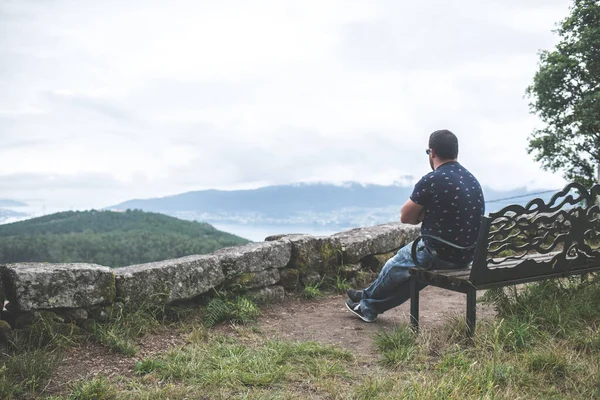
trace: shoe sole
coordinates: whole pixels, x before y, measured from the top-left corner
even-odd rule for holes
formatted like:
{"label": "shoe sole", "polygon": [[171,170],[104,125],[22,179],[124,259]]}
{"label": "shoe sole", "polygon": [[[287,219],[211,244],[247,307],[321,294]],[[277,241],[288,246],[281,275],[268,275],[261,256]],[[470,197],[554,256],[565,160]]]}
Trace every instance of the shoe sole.
{"label": "shoe sole", "polygon": [[346,302],[345,304],[347,309],[355,315],[365,322],[370,323],[374,322],[375,320],[376,319],[369,320],[371,319],[368,319],[362,315],[353,310]]}

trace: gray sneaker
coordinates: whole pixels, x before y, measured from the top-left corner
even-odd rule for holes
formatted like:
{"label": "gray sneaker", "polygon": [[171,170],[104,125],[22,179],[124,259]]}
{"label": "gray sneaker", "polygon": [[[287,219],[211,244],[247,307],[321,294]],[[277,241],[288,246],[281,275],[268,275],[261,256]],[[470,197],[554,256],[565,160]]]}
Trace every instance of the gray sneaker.
{"label": "gray sneaker", "polygon": [[364,321],[370,323],[375,321],[376,317],[374,318],[367,317],[362,311],[360,307],[360,303],[351,301],[352,300],[348,300],[344,303],[350,312],[351,312]]}
{"label": "gray sneaker", "polygon": [[363,292],[359,290],[351,289],[350,288],[347,292],[347,296],[350,297],[348,298],[354,302],[360,302],[362,299]]}

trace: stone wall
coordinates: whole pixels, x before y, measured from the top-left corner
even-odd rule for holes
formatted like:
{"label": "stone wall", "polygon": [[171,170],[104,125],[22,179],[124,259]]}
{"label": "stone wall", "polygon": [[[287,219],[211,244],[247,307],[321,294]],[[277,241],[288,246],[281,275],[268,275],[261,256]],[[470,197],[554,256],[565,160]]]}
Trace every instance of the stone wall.
{"label": "stone wall", "polygon": [[19,321],[31,320],[32,313],[50,311],[67,320],[83,320],[91,316],[101,315],[103,308],[119,301],[127,308],[138,308],[148,304],[163,305],[197,300],[209,295],[213,289],[225,289],[242,292],[260,301],[274,301],[283,299],[286,293],[321,281],[326,276],[341,276],[353,285],[361,286],[371,281],[392,253],[419,235],[419,228],[399,223],[392,223],[370,227],[359,228],[328,236],[318,237],[297,234],[270,236],[263,242],[222,249],[209,255],[195,255],[176,259],[118,268],[114,268],[92,264],[69,264],[25,263],[0,265],[0,300],[8,302],[0,317],[14,327],[19,327]]}

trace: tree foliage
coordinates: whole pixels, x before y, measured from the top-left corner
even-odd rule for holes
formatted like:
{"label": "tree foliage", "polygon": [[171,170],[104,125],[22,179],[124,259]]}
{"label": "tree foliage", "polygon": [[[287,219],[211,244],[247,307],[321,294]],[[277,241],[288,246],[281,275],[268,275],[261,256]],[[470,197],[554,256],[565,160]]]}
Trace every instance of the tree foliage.
{"label": "tree foliage", "polygon": [[540,56],[540,64],[532,85],[528,87],[527,93],[532,100],[530,105],[532,113],[537,114],[546,125],[543,129],[535,130],[529,139],[528,153],[534,153],[536,161],[540,161],[545,169],[553,171],[563,170],[566,180],[579,182],[589,186],[596,180],[596,168],[600,163],[600,0],[574,0],[569,16],[560,23],[556,32],[561,38],[554,51],[541,51]]}
{"label": "tree foliage", "polygon": [[206,223],[186,221],[160,214],[131,210],[124,212],[92,211],[63,212],[10,224],[0,225],[0,263],[29,262],[87,262],[116,267],[181,257],[186,255],[210,253],[220,248],[248,243],[245,239],[218,230]]}

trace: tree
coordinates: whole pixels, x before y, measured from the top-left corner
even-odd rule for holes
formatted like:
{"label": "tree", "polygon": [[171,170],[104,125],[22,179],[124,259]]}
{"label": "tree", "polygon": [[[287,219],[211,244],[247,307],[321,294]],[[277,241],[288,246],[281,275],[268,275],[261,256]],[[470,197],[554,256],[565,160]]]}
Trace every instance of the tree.
{"label": "tree", "polygon": [[560,34],[560,41],[554,51],[540,51],[540,64],[532,85],[527,88],[527,94],[532,100],[530,107],[532,113],[537,114],[546,125],[543,129],[535,130],[529,138],[528,153],[534,153],[535,161],[540,161],[544,169],[554,171],[563,170],[565,179],[589,186],[595,181],[600,181],[600,0],[575,0],[569,15],[554,32]]}

